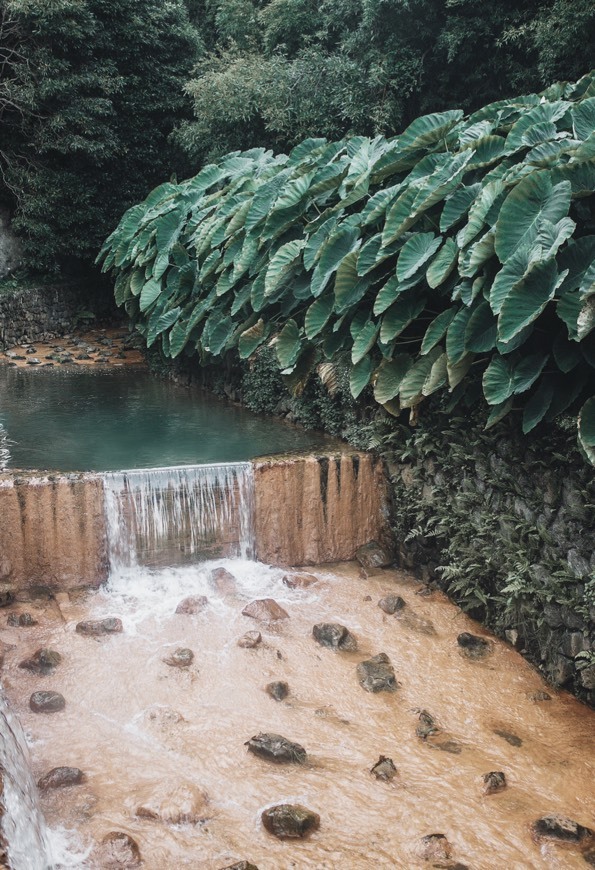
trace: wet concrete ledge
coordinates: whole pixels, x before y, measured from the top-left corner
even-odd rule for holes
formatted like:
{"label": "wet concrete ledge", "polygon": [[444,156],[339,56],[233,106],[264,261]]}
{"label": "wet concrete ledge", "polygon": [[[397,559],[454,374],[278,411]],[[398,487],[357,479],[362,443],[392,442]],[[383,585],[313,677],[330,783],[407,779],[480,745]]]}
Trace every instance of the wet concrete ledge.
{"label": "wet concrete ledge", "polygon": [[[254,521],[256,558],[269,564],[283,566],[314,564],[351,560],[359,546],[372,539],[382,539],[388,534],[388,487],[382,461],[370,453],[348,451],[340,453],[264,457],[254,460]],[[8,583],[16,592],[45,586],[54,592],[83,587],[97,587],[107,578],[108,566],[102,475],[93,473],[66,474],[62,473],[17,472],[0,474],[0,583]],[[227,551],[232,543],[227,529],[224,545]]]}

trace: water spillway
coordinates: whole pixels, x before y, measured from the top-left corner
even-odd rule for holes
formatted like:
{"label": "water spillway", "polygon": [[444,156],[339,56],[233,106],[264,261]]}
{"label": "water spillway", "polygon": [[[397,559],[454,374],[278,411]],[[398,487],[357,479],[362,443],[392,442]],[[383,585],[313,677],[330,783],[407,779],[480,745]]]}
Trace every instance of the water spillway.
{"label": "water spillway", "polygon": [[153,567],[180,564],[225,556],[249,558],[254,554],[253,518],[254,506],[254,480],[252,463],[242,462],[134,470],[104,474],[103,479],[108,555],[112,571],[117,566],[129,567],[141,564]]}

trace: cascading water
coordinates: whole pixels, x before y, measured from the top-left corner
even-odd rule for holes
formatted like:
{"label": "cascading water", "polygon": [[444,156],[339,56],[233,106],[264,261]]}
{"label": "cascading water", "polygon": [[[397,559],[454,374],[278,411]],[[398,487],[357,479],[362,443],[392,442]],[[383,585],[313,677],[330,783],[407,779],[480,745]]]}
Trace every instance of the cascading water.
{"label": "cascading water", "polygon": [[1,689],[0,692],[0,765],[3,783],[2,800],[4,811],[2,818],[2,833],[8,844],[8,854],[9,866],[14,870],[47,870],[54,865],[52,858],[48,832],[39,805],[38,793],[29,765],[29,755],[23,730],[17,718],[11,711]]}
{"label": "cascading water", "polygon": [[143,564],[158,567],[220,556],[238,556],[249,559],[253,554],[253,470],[250,462],[130,470],[105,474],[103,478],[108,547],[111,571]]}
{"label": "cascading water", "polygon": [[0,422],[0,471],[1,471],[7,468],[11,458],[8,435],[6,430]]}

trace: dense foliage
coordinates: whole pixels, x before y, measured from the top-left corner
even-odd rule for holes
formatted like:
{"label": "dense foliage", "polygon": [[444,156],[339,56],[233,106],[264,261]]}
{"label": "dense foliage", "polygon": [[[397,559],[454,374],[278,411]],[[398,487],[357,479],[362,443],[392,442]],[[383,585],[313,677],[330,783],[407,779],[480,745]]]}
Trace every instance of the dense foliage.
{"label": "dense foliage", "polygon": [[466,118],[457,110],[420,117],[395,139],[356,137],[334,143],[308,139],[286,156],[258,150],[232,154],[182,184],[163,183],[142,203],[129,210],[102,249],[103,269],[117,271],[116,302],[124,306],[150,347],[159,340],[167,357],[197,350],[204,361],[234,347],[248,359],[264,343],[273,341],[281,370],[299,387],[319,364],[350,354],[352,394],[357,397],[371,383],[376,401],[393,413],[415,408],[426,397],[440,390],[450,390],[452,406],[465,395],[476,402],[481,391],[491,409],[488,426],[520,407],[524,432],[584,402],[579,418],[579,440],[591,460],[595,460],[595,73],[572,85],[554,85],[547,92],[492,104]]}
{"label": "dense foliage", "polygon": [[554,80],[575,80],[592,67],[595,42],[595,5],[589,0],[490,0],[332,0],[192,0],[191,8],[206,49],[188,87],[195,104],[195,120],[181,127],[179,140],[200,163],[235,149],[263,146],[286,151],[310,135],[335,139],[351,133],[393,135],[421,114],[459,107],[469,112],[489,102],[532,90],[539,90]]}
{"label": "dense foliage", "polygon": [[41,270],[77,261],[92,262],[101,243],[122,212],[172,171],[172,152],[167,140],[175,125],[188,114],[189,107],[183,89],[197,55],[197,36],[181,0],[62,0],[8,0],[0,6],[0,60],[3,64],[0,91],[0,166],[4,190],[0,192],[16,210],[15,228],[23,238],[29,265]]}

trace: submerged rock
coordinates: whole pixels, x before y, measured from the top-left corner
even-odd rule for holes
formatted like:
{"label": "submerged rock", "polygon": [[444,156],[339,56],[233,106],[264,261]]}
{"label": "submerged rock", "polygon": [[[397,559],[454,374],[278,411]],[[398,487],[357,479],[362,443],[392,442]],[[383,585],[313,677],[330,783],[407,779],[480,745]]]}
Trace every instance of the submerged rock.
{"label": "submerged rock", "polygon": [[369,659],[358,664],[357,669],[358,678],[360,684],[366,691],[376,693],[382,691],[396,691],[397,685],[394,670],[387,655],[383,652]]}
{"label": "submerged rock", "polygon": [[173,788],[164,783],[149,788],[137,807],[136,814],[139,818],[165,822],[172,824],[197,824],[205,818],[207,799],[206,794],[196,787],[189,784],[182,784]]}
{"label": "submerged rock", "polygon": [[378,605],[386,614],[392,615],[406,606],[406,604],[402,597],[395,595],[388,595],[378,601]]}
{"label": "submerged rock", "polygon": [[192,662],[194,658],[194,654],[192,650],[188,648],[178,648],[169,656],[163,659],[164,663],[173,667],[184,668],[189,666]]}
{"label": "submerged rock", "polygon": [[397,770],[391,758],[380,755],[379,759],[370,771],[377,779],[384,781],[391,781],[397,774]]}
{"label": "submerged rock", "polygon": [[175,613],[178,614],[184,614],[193,615],[202,612],[208,605],[208,601],[207,597],[200,595],[195,595],[193,596],[189,596],[180,601],[176,608]]}
{"label": "submerged rock", "polygon": [[489,641],[482,637],[471,634],[467,632],[463,632],[457,636],[457,643],[461,649],[461,654],[472,659],[480,659],[485,657],[492,652],[492,645]]}
{"label": "submerged rock", "polygon": [[39,691],[33,693],[30,698],[29,704],[31,711],[39,713],[52,713],[60,711],[65,708],[65,699],[60,693],[52,691]]}
{"label": "submerged rock", "polygon": [[421,857],[426,861],[449,860],[452,854],[452,847],[445,835],[441,833],[435,833],[422,837],[420,842],[421,848]]}
{"label": "submerged rock", "polygon": [[79,768],[65,766],[54,768],[38,780],[38,789],[43,790],[61,788],[80,784],[84,782],[86,778],[84,774]]}
{"label": "submerged rock", "polygon": [[394,556],[388,549],[382,546],[377,541],[370,541],[370,542],[358,548],[355,554],[357,560],[362,567],[366,569],[382,568],[389,567],[394,561]]}
{"label": "submerged rock", "polygon": [[440,733],[440,729],[437,725],[432,715],[425,709],[417,710],[419,718],[419,723],[416,729],[416,734],[420,739],[425,740],[430,736]]}
{"label": "submerged rock", "polygon": [[328,648],[349,651],[357,651],[357,640],[345,626],[337,623],[322,623],[314,626],[312,632],[314,638],[319,644]]}
{"label": "submerged rock", "polygon": [[211,570],[209,580],[210,584],[215,588],[220,595],[231,594],[235,594],[237,587],[237,580],[233,573],[222,567]]}
{"label": "submerged rock", "polygon": [[249,740],[243,745],[247,746],[249,751],[258,756],[277,763],[294,763],[301,764],[306,762],[307,757],[306,750],[299,744],[288,740],[280,735],[272,733],[260,733]]}
{"label": "submerged rock", "polygon": [[318,578],[311,574],[307,573],[291,573],[283,576],[282,580],[283,584],[292,589],[299,588],[306,588],[318,582]]}
{"label": "submerged rock", "polygon": [[113,831],[105,835],[99,848],[93,853],[99,858],[99,866],[108,870],[130,870],[141,866],[142,862],[140,850],[135,840],[125,832]]}
{"label": "submerged rock", "polygon": [[497,772],[490,772],[483,775],[484,790],[484,794],[488,795],[497,793],[505,789],[507,785],[505,773],[499,771]]}
{"label": "submerged rock", "polygon": [[289,687],[287,683],[283,681],[274,681],[266,685],[265,689],[268,695],[277,701],[285,700],[289,693]]}
{"label": "submerged rock", "polygon": [[571,819],[558,814],[543,817],[533,822],[531,827],[533,835],[538,839],[544,839],[569,843],[582,843],[589,842],[595,835],[593,831]]}
{"label": "submerged rock", "polygon": [[536,702],[550,701],[552,698],[548,692],[544,691],[537,691],[535,692],[531,692],[526,694],[527,699]]}
{"label": "submerged rock", "polygon": [[47,648],[40,648],[29,658],[20,662],[19,667],[40,675],[46,675],[52,672],[62,659],[61,654],[54,650]]}
{"label": "submerged rock", "polygon": [[512,746],[516,747],[520,747],[523,743],[522,739],[515,734],[504,729],[494,729],[492,732],[503,739]]}
{"label": "submerged rock", "polygon": [[20,614],[11,613],[7,619],[7,624],[12,627],[29,627],[37,625],[38,623],[29,612],[25,612]]}
{"label": "submerged rock", "polygon": [[260,870],[257,866],[252,863],[248,861],[240,861],[231,865],[227,865],[219,870]]}
{"label": "submerged rock", "polygon": [[320,827],[320,815],[299,804],[282,804],[268,808],[262,812],[261,819],[264,826],[267,831],[280,839],[288,839],[303,838]]}
{"label": "submerged rock", "polygon": [[289,614],[277,602],[270,598],[254,600],[244,607],[241,614],[261,621],[274,621],[289,618]]}
{"label": "submerged rock", "polygon": [[119,618],[112,617],[99,620],[88,620],[77,623],[76,628],[76,632],[87,636],[98,636],[115,633],[121,633],[123,630],[123,624]]}
{"label": "submerged rock", "polygon": [[251,649],[256,647],[261,644],[262,640],[262,636],[260,632],[256,631],[250,631],[246,633],[238,640],[237,645],[242,648],[246,648]]}

